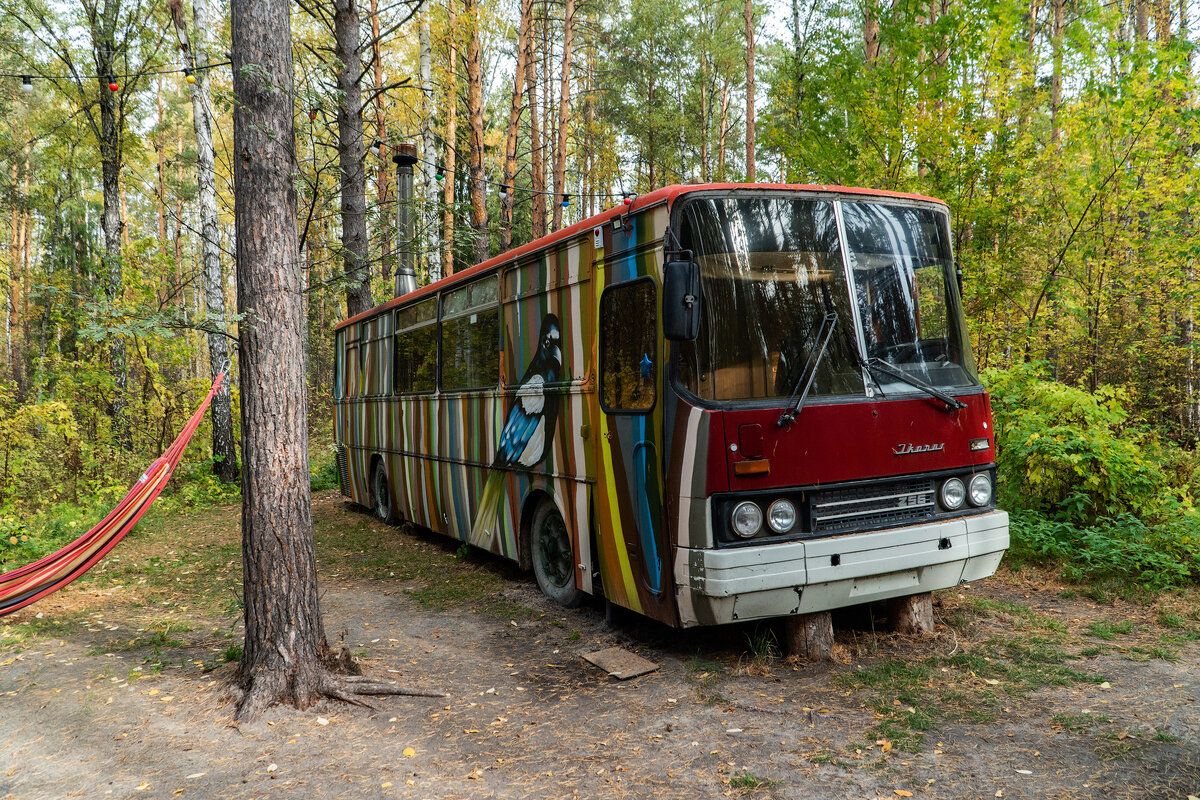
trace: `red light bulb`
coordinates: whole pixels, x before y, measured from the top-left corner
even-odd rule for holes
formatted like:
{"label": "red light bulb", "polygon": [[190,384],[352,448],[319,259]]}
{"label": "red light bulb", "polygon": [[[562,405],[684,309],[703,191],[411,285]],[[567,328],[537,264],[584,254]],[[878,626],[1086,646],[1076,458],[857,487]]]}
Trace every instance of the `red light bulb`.
{"label": "red light bulb", "polygon": [[115,92],[119,90],[119,85],[114,81],[108,84],[109,91]]}

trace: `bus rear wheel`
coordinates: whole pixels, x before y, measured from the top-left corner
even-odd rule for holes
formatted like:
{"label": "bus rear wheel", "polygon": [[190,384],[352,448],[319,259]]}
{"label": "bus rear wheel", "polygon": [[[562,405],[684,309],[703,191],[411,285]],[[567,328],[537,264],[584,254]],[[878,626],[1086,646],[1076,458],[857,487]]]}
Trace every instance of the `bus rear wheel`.
{"label": "bus rear wheel", "polygon": [[579,607],[584,598],[584,593],[575,587],[575,558],[569,534],[563,518],[553,504],[547,501],[539,505],[533,517],[530,529],[531,539],[530,544],[532,565],[537,583],[543,593],[560,605],[569,608]]}
{"label": "bus rear wheel", "polygon": [[393,524],[397,521],[392,506],[389,479],[382,460],[378,460],[374,465],[371,482],[372,510],[377,519],[388,524]]}

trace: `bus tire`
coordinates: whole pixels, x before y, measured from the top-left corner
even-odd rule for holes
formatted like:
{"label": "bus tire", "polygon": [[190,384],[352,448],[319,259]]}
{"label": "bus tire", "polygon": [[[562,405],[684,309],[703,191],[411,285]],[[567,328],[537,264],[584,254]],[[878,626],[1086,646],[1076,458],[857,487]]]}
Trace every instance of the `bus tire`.
{"label": "bus tire", "polygon": [[582,603],[585,594],[575,586],[575,558],[568,531],[561,515],[551,501],[543,501],[536,509],[529,529],[531,538],[530,543],[532,564],[536,582],[543,593],[563,607],[576,608]]}
{"label": "bus tire", "polygon": [[372,470],[371,485],[371,494],[372,510],[376,518],[387,524],[395,524],[397,520],[392,504],[388,475],[382,459],[376,459]]}

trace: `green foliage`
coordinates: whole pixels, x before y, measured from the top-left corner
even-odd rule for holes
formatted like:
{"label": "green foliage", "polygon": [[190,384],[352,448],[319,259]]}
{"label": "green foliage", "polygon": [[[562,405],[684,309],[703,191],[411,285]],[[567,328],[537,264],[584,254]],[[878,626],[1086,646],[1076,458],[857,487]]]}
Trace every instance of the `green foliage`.
{"label": "green foliage", "polygon": [[1176,484],[1181,463],[1165,458],[1170,449],[1151,433],[1131,427],[1123,390],[1103,386],[1092,392],[1041,379],[1035,366],[1021,365],[1005,370],[992,369],[984,372],[984,381],[990,388],[995,419],[998,460],[1002,465],[997,494],[1002,505],[1047,513],[1079,524],[1127,513],[1155,521],[1193,506],[1189,486]]}

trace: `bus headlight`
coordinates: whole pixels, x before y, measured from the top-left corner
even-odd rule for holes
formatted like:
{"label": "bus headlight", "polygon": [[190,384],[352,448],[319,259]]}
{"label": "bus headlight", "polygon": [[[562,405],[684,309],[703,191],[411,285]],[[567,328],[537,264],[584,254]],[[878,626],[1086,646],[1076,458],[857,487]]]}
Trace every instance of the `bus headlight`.
{"label": "bus headlight", "polygon": [[968,499],[973,506],[980,507],[986,506],[991,502],[993,494],[993,489],[990,477],[986,474],[978,474],[971,479],[969,486]]}
{"label": "bus headlight", "polygon": [[758,505],[752,502],[747,501],[738,504],[733,510],[731,517],[731,527],[736,534],[743,538],[751,538],[759,532],[762,526],[763,518],[762,512]]}
{"label": "bus headlight", "polygon": [[953,477],[946,480],[941,487],[939,498],[943,507],[951,511],[959,509],[963,504],[966,498],[966,490],[962,481],[958,477]]}
{"label": "bus headlight", "polygon": [[796,522],[796,509],[791,501],[784,499],[779,499],[772,503],[768,509],[767,516],[767,522],[772,531],[781,534],[786,533],[792,529]]}

